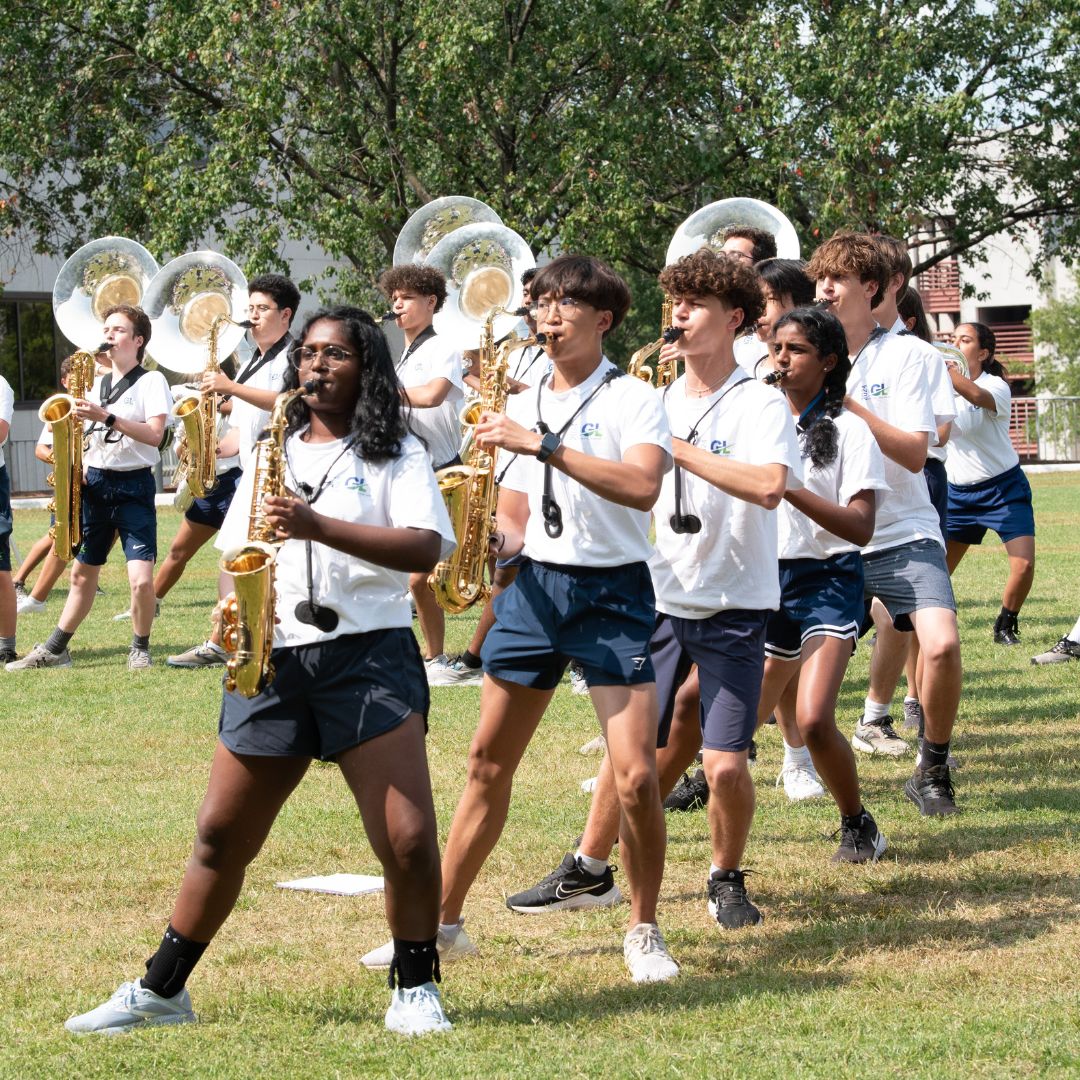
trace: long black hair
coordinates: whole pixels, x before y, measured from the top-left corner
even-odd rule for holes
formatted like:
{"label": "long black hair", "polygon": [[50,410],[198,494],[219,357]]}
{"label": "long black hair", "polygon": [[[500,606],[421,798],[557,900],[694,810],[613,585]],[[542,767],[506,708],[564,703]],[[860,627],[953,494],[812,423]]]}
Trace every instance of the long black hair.
{"label": "long black hair", "polygon": [[959,325],[969,325],[975,329],[980,350],[986,350],[990,355],[980,363],[982,370],[992,375],[1005,379],[1007,378],[1007,368],[995,357],[996,345],[996,337],[993,331],[984,323],[973,321],[967,321]]}
{"label": "long black hair", "polygon": [[[321,320],[330,320],[340,324],[352,349],[359,358],[360,369],[359,392],[351,422],[350,436],[356,453],[367,461],[377,463],[398,457],[401,452],[401,445],[408,432],[397,376],[385,337],[370,314],[356,307],[341,305],[319,310],[308,317],[299,332],[297,342],[302,345],[312,324]],[[287,432],[291,434],[309,423],[309,409],[300,397],[289,406],[287,413]],[[296,389],[299,384],[297,368],[291,363],[285,374],[284,390]]]}
{"label": "long black hair", "polygon": [[830,312],[815,308],[796,308],[782,316],[775,325],[774,334],[786,324],[799,327],[806,339],[817,350],[820,361],[834,355],[836,362],[832,369],[825,374],[821,400],[811,406],[810,414],[801,418],[800,431],[803,447],[814,467],[820,468],[835,461],[838,451],[838,432],[833,420],[843,409],[847,379],[851,369],[845,333],[839,319]]}

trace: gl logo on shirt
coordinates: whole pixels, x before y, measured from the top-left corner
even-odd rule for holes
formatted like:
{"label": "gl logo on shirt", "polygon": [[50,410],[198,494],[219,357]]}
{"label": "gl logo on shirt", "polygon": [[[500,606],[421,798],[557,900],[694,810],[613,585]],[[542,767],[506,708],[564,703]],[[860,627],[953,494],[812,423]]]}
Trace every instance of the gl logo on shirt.
{"label": "gl logo on shirt", "polygon": [[714,440],[711,441],[709,449],[713,454],[723,456],[731,456],[733,452],[733,446],[726,440]]}
{"label": "gl logo on shirt", "polygon": [[359,495],[366,496],[370,494],[368,487],[364,478],[360,477],[350,476],[345,480],[345,487],[349,490],[355,490]]}
{"label": "gl logo on shirt", "polygon": [[584,422],[581,426],[580,434],[582,439],[595,439],[603,437],[599,424],[595,422]]}
{"label": "gl logo on shirt", "polygon": [[877,383],[863,384],[863,395],[865,401],[871,398],[884,398],[889,396],[889,389],[887,384],[883,382]]}

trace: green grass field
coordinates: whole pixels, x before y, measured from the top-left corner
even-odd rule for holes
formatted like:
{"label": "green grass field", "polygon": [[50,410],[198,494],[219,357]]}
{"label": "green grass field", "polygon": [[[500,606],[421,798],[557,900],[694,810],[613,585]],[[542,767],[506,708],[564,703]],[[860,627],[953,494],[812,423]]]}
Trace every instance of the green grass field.
{"label": "green grass field", "polygon": [[[943,821],[921,819],[900,792],[912,763],[859,759],[865,798],[891,843],[885,858],[872,867],[832,867],[834,811],[830,802],[791,805],[774,786],[781,755],[776,729],[766,729],[756,769],[758,810],[747,858],[752,895],[766,917],[762,927],[722,937],[704,910],[709,853],[704,815],[672,815],[660,922],[683,976],[667,986],[633,987],[620,953],[627,908],[538,918],[512,915],[502,899],[552,870],[580,830],[588,805],[578,786],[596,767],[575,750],[597,730],[589,702],[561,689],[522,767],[506,832],[471,895],[466,918],[483,955],[444,968],[443,995],[456,1029],[446,1036],[411,1042],[385,1032],[386,978],[359,968],[357,957],[388,938],[380,897],[340,898],[276,890],[273,882],[315,873],[379,872],[343,782],[332,766],[314,767],[285,810],[249,877],[237,909],[190,981],[200,1025],[110,1039],[68,1036],[61,1023],[136,975],[160,939],[190,846],[215,737],[220,690],[218,673],[169,670],[163,658],[203,639],[214,586],[214,557],[205,550],[166,602],[153,635],[154,669],[129,675],[124,664],[131,625],[109,620],[127,605],[122,562],[115,558],[102,576],[106,591],[75,640],[71,670],[4,674],[0,747],[0,1075],[7,1077],[334,1076],[935,1077],[1073,1076],[1080,1074],[1080,849],[1076,843],[1080,795],[1080,662],[1037,669],[1028,658],[1054,643],[1080,613],[1080,487],[1075,473],[1033,477],[1039,533],[1036,584],[1020,621],[1025,645],[1009,651],[990,643],[1006,563],[999,545],[971,552],[956,576],[966,676],[954,747],[962,766],[955,776],[962,814]],[[477,688],[434,690],[429,745],[442,838],[463,783],[467,747],[477,718]],[[841,725],[849,733],[865,693],[867,650],[854,659],[841,699]],[[19,619],[19,653],[48,636],[62,605],[64,581],[43,613]],[[18,512],[15,533],[23,551],[47,523],[42,512]],[[464,647],[474,618],[449,619],[451,650]],[[161,512],[162,547],[173,532],[175,516]]]}

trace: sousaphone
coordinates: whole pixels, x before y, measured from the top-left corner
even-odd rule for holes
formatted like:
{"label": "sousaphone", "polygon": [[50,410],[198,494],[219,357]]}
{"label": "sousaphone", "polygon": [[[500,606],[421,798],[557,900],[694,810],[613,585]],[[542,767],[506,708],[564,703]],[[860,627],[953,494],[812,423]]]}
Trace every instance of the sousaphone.
{"label": "sousaphone", "polygon": [[150,283],[159,270],[158,263],[141,244],[123,237],[107,236],[88,242],[70,256],[61,268],[54,287],[52,299],[55,320],[63,335],[81,350],[92,351],[101,343],[105,312],[117,304],[141,305]]}
{"label": "sousaphone", "polygon": [[411,263],[424,264],[439,242],[454,231],[465,226],[485,222],[501,224],[501,218],[491,207],[477,199],[455,195],[436,199],[421,207],[411,215],[399,234],[393,252],[393,266],[399,266]]}
{"label": "sousaphone", "polygon": [[521,274],[537,264],[528,243],[513,230],[500,223],[486,222],[463,226],[446,235],[429,254],[426,264],[440,270],[447,280],[447,298],[441,310],[434,315],[435,331],[463,350],[478,348],[488,315],[497,308],[507,309],[506,313],[495,316],[493,327],[495,341],[501,338],[517,327],[520,317],[513,313],[518,307]]}
{"label": "sousaphone", "polygon": [[239,324],[246,320],[248,300],[247,280],[240,268],[228,258],[213,251],[196,251],[177,257],[165,265],[153,279],[144,299],[143,307],[151,321],[154,356],[160,366],[174,372],[192,376],[206,369],[211,328],[218,319],[217,352],[225,358],[240,344],[246,329]]}
{"label": "sousaphone", "polygon": [[710,203],[691,214],[678,228],[667,249],[666,264],[669,265],[704,246],[718,252],[724,244],[724,231],[733,226],[746,226],[758,228],[771,233],[775,239],[778,257],[796,259],[800,258],[800,243],[793,224],[780,210],[760,200],[740,197],[724,199]]}

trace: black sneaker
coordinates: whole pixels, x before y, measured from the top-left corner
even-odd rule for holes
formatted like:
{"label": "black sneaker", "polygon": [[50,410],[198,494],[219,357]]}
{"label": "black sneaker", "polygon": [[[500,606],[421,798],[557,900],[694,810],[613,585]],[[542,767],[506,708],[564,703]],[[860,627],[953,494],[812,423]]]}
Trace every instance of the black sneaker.
{"label": "black sneaker", "polygon": [[7,648],[3,649],[0,649],[0,664],[4,664],[16,661],[18,658],[15,649],[11,648]]}
{"label": "black sneaker", "polygon": [[1017,617],[1013,615],[1005,616],[999,615],[995,622],[993,636],[995,644],[1010,646],[1019,645],[1020,641]]}
{"label": "black sneaker", "polygon": [[677,812],[692,811],[700,809],[706,805],[709,794],[708,784],[704,776],[703,770],[698,769],[692,778],[685,772],[676,786],[665,799],[663,803],[664,810]]}
{"label": "black sneaker", "polygon": [[842,818],[840,828],[834,836],[840,836],[840,847],[831,860],[833,864],[875,862],[887,847],[887,839],[878,829],[872,816],[865,809],[858,819]]}
{"label": "black sneaker", "polygon": [[505,905],[512,911],[529,914],[538,914],[563,910],[608,907],[620,903],[622,896],[613,879],[612,869],[609,865],[600,876],[592,875],[582,868],[573,853],[568,853],[556,870],[531,889],[508,897]]}
{"label": "black sneaker", "polygon": [[24,582],[13,582],[13,587],[17,599],[25,598],[28,594]]}
{"label": "black sneaker", "polygon": [[750,902],[747,897],[744,872],[739,870],[717,870],[711,874],[708,884],[708,911],[720,927],[726,929],[737,929],[762,923],[763,919],[759,909]]}
{"label": "black sneaker", "polygon": [[904,785],[904,795],[916,805],[923,816],[946,816],[959,812],[955,802],[949,767],[945,765],[917,769]]}
{"label": "black sneaker", "polygon": [[752,765],[756,764],[757,756],[757,745],[755,740],[751,739],[748,750],[748,764],[752,766]]}

